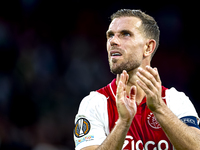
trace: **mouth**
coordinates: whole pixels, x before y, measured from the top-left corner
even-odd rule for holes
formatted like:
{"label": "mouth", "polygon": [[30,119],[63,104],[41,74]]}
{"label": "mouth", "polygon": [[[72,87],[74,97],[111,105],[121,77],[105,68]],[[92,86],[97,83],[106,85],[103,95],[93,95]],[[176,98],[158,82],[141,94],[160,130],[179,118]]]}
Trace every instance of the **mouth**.
{"label": "mouth", "polygon": [[118,51],[116,50],[112,50],[111,52],[110,50],[110,54],[111,58],[119,57],[123,55]]}

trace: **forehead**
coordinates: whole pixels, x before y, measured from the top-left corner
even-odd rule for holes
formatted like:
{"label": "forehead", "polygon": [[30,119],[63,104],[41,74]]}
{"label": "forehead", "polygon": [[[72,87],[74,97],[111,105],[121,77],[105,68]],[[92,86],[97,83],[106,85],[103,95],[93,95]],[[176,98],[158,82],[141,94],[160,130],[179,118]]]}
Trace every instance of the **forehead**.
{"label": "forehead", "polygon": [[124,17],[116,18],[110,23],[108,31],[109,30],[113,30],[111,31],[117,32],[121,30],[125,30],[123,29],[130,30],[139,29],[140,25],[141,27],[142,21],[138,18],[134,17],[130,16],[132,17]]}

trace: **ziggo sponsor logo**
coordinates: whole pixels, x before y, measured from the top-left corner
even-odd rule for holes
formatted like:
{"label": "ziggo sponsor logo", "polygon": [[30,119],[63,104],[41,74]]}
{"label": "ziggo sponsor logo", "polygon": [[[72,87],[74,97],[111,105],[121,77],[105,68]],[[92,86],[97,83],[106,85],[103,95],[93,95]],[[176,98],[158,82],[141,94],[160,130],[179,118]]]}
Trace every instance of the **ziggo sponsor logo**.
{"label": "ziggo sponsor logo", "polygon": [[[156,146],[152,149],[155,150],[167,150],[169,149],[169,145],[167,141],[163,140],[160,140],[157,145],[157,148],[154,141],[149,141],[144,144],[143,143],[141,140],[138,140],[135,144],[135,141],[134,141],[132,136],[126,136],[126,140],[124,142],[123,149],[123,150],[127,150],[125,149],[124,148],[129,144],[131,144],[131,150],[136,150],[134,149],[139,150],[150,150],[148,149],[150,145],[154,146],[154,145]],[[164,149],[161,148],[161,145],[165,147]],[[141,144],[143,148],[144,147],[143,149],[139,149],[141,148]],[[130,141],[131,139],[131,143]]]}

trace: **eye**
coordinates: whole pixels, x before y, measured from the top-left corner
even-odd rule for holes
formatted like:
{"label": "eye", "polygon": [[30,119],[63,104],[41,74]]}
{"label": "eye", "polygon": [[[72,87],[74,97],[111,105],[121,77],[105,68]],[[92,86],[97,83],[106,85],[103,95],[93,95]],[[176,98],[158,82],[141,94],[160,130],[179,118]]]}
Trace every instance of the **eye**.
{"label": "eye", "polygon": [[112,33],[108,33],[107,36],[107,38],[111,38],[115,35]]}
{"label": "eye", "polygon": [[132,35],[131,32],[132,31],[126,30],[122,30],[121,35],[125,37],[128,37]]}
{"label": "eye", "polygon": [[131,34],[127,32],[122,33],[123,36],[131,36]]}

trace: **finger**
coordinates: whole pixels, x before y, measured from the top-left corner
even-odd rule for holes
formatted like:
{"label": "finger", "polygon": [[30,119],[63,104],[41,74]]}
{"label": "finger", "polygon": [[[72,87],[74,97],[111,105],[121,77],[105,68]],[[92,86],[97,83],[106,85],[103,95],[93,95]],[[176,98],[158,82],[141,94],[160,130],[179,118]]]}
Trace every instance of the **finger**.
{"label": "finger", "polygon": [[125,86],[124,81],[125,83],[125,79],[124,74],[121,74],[119,78],[118,84],[119,82],[118,87],[119,89],[123,90]]}
{"label": "finger", "polygon": [[117,73],[116,81],[116,85],[118,85],[120,77],[119,73],[118,75]]}
{"label": "finger", "polygon": [[127,85],[129,77],[129,75],[125,70],[126,80],[126,85]]}
{"label": "finger", "polygon": [[140,88],[142,88],[144,92],[148,95],[152,94],[151,95],[153,94],[152,90],[149,89],[144,82],[137,80],[136,82]]}
{"label": "finger", "polygon": [[118,81],[121,81],[124,85],[126,80],[125,76],[125,72],[123,71],[120,75],[120,80]]}
{"label": "finger", "polygon": [[129,96],[131,100],[135,100],[136,98],[137,89],[136,86],[132,86],[130,92]]}
{"label": "finger", "polygon": [[122,98],[123,98],[124,94],[123,96],[124,87],[124,83],[123,85],[122,81],[119,81],[117,88],[117,94],[116,92],[117,100],[118,100]]}
{"label": "finger", "polygon": [[154,81],[150,81],[153,80],[153,79],[150,79],[150,77],[147,77],[147,73],[142,72],[144,73],[142,74],[139,72],[138,72],[136,73],[139,78],[145,86],[149,88],[149,89],[153,91],[155,87],[153,83],[154,82],[156,82],[154,78],[154,80]]}
{"label": "finger", "polygon": [[151,73],[153,75],[157,82],[161,82],[160,77],[158,71],[159,70],[155,67],[153,68],[149,66],[146,66],[147,72],[148,70],[150,74]]}
{"label": "finger", "polygon": [[[157,86],[157,82],[158,82],[153,75],[154,74],[150,74],[152,73],[147,70],[141,69],[143,68],[138,68],[139,73],[147,79],[150,80],[148,81],[147,82],[148,84],[149,82],[149,81],[152,82],[153,85],[156,86]],[[146,82],[145,82],[145,83],[146,83]]]}
{"label": "finger", "polygon": [[120,98],[122,97],[122,92],[125,91],[125,85],[126,87],[125,81],[126,83],[126,79],[125,75],[126,77],[125,73],[127,72],[123,71],[120,76],[119,79],[117,89],[117,97]]}
{"label": "finger", "polygon": [[129,76],[126,70],[123,70],[122,74],[124,75],[124,84],[127,84],[128,82]]}
{"label": "finger", "polygon": [[130,107],[133,108],[137,109],[136,102],[136,98],[137,90],[136,86],[132,86],[130,92],[129,97],[129,101],[128,102]]}

